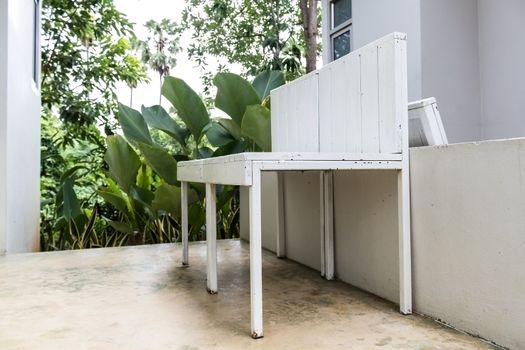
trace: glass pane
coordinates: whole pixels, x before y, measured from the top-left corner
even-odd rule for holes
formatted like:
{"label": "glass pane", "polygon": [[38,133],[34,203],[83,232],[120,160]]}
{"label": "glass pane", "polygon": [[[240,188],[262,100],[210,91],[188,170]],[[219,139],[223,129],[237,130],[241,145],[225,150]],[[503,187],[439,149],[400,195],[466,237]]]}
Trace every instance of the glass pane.
{"label": "glass pane", "polygon": [[337,36],[333,38],[333,60],[335,60],[349,53],[350,51],[350,30],[348,30]]}
{"label": "glass pane", "polygon": [[332,28],[334,28],[346,21],[352,18],[352,0],[335,0],[332,4],[332,17],[333,19]]}

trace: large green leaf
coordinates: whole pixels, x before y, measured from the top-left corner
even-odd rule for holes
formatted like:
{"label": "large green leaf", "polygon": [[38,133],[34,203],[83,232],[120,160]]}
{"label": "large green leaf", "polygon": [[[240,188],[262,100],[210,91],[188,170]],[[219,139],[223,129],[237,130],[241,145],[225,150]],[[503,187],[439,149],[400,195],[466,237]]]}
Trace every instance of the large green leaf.
{"label": "large green leaf", "polygon": [[175,159],[167,152],[160,148],[141,143],[138,143],[138,147],[146,162],[158,175],[168,183],[172,185],[177,185],[177,163]]}
{"label": "large green leaf", "polygon": [[228,155],[232,154],[241,153],[245,151],[249,145],[248,141],[242,140],[236,140],[231,142],[216,149],[214,153],[213,152],[213,157]]}
{"label": "large green leaf", "polygon": [[240,76],[232,73],[218,73],[213,80],[214,85],[217,86],[217,95],[215,101],[215,106],[225,112],[240,126],[242,125],[242,120],[247,106],[257,104],[261,104],[261,100],[253,87],[250,83]]}
{"label": "large green leaf", "polygon": [[151,127],[162,131],[173,137],[175,139],[184,147],[186,143],[186,138],[188,134],[188,130],[178,125],[169,115],[163,107],[159,105],[154,106],[150,107],[141,106],[142,114],[147,124]]}
{"label": "large green leaf", "polygon": [[129,141],[133,143],[140,142],[148,144],[153,144],[147,125],[141,113],[122,104],[119,104],[119,108],[118,119],[119,121],[125,136]]}
{"label": "large green leaf", "polygon": [[257,93],[260,99],[263,100],[270,95],[270,91],[280,86],[285,84],[285,79],[282,71],[271,70],[273,71],[265,71],[261,73],[255,78],[253,82],[253,86]]}
{"label": "large green leaf", "polygon": [[205,130],[208,140],[212,146],[219,147],[235,140],[235,139],[226,128],[216,121],[212,121],[206,126]]}
{"label": "large green leaf", "polygon": [[228,118],[216,118],[215,120],[225,128],[227,129],[231,136],[233,136],[238,141],[241,137],[241,131],[240,126],[235,123],[232,119]]}
{"label": "large green leaf", "polygon": [[247,107],[245,115],[241,127],[243,135],[251,139],[264,151],[271,151],[271,114],[269,109],[260,105],[253,105]]}
{"label": "large green leaf", "polygon": [[97,192],[106,202],[110,204],[118,210],[125,214],[127,216],[129,216],[128,207],[127,201],[126,200],[122,195],[121,193],[116,193],[112,192],[109,188],[105,188],[103,189],[97,191]]}
{"label": "large green leaf", "polygon": [[82,212],[81,213],[80,203],[76,194],[73,187],[74,183],[74,177],[68,177],[64,182],[62,189],[63,200],[62,215],[67,221],[71,221],[75,219],[80,216]]}
{"label": "large green leaf", "polygon": [[133,201],[135,208],[146,215],[151,219],[156,219],[157,217],[156,211],[153,209],[151,205],[154,198],[154,193],[146,189],[141,188],[133,185],[130,189],[130,196]]}
{"label": "large green leaf", "polygon": [[174,186],[166,184],[162,184],[155,192],[155,197],[152,203],[154,209],[163,211],[172,215],[176,219],[180,218],[181,212],[181,195],[179,187]]}
{"label": "large green leaf", "polygon": [[184,122],[194,136],[196,140],[200,139],[202,133],[202,129],[209,123],[209,114],[203,102],[196,92],[181,79],[173,77],[166,77],[162,87],[162,95],[168,99],[176,109],[179,116]]}
{"label": "large green leaf", "polygon": [[128,143],[119,135],[107,136],[107,149],[104,158],[109,167],[109,174],[118,184],[124,192],[128,193],[131,186],[136,180],[138,170],[141,164],[139,157]]}

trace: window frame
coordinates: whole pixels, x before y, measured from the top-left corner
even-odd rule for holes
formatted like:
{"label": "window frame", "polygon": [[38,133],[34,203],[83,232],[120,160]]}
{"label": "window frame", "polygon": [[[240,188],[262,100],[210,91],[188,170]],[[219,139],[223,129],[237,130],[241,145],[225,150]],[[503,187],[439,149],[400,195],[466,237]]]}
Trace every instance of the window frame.
{"label": "window frame", "polygon": [[[326,8],[329,13],[324,17],[328,19],[327,31],[327,35],[328,43],[325,43],[328,45],[329,53],[327,57],[329,58],[329,62],[334,62],[334,39],[345,32],[349,30],[350,44],[350,53],[353,49],[353,11],[351,11],[352,17],[343,22],[335,27],[333,26],[334,20],[334,2],[338,0],[326,0],[327,4]],[[350,4],[353,5],[353,0]]]}
{"label": "window frame", "polygon": [[40,46],[41,40],[40,36],[41,30],[41,0],[32,0],[33,6],[33,15],[32,22],[33,28],[32,33],[33,37],[32,46],[32,79],[35,87],[38,92],[40,89],[40,71],[41,51]]}

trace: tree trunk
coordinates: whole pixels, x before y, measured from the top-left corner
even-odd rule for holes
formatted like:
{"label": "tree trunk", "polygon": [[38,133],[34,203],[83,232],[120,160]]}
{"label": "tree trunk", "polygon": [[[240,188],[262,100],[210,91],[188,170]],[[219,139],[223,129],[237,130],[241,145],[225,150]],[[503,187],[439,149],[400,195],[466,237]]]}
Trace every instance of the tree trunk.
{"label": "tree trunk", "polygon": [[306,69],[307,73],[314,71],[316,69],[317,57],[317,37],[318,33],[317,16],[317,10],[318,6],[317,4],[318,0],[300,0],[300,7],[302,18],[304,35],[307,48],[306,57]]}
{"label": "tree trunk", "polygon": [[162,73],[160,73],[159,76],[159,105],[161,105],[162,99],[162,87],[163,81],[162,77],[163,77]]}
{"label": "tree trunk", "polygon": [[130,103],[129,107],[132,108],[134,107],[132,107],[133,99],[133,89],[134,91],[133,87],[130,87]]}

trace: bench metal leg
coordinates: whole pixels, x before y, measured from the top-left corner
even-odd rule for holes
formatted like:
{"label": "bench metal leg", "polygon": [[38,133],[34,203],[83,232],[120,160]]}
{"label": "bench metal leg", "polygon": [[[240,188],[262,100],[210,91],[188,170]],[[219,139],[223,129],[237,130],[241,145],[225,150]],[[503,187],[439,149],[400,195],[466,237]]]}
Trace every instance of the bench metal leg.
{"label": "bench metal leg", "polygon": [[325,277],[328,281],[334,279],[335,264],[334,241],[334,225],[333,202],[333,171],[322,171],[320,177],[320,202],[321,209],[320,213],[321,231],[321,275]]}
{"label": "bench metal leg", "polygon": [[276,244],[277,257],[282,258],[286,258],[286,245],[285,226],[284,203],[284,173],[280,172],[277,172],[277,196],[276,215],[277,221],[276,225],[277,229],[277,246]]}
{"label": "bench metal leg", "polygon": [[206,231],[207,253],[207,289],[210,294],[215,294],[218,292],[217,281],[217,253],[216,238],[217,234],[216,229],[217,226],[216,221],[216,184],[206,184]]}
{"label": "bench metal leg", "polygon": [[410,202],[409,181],[408,162],[399,173],[398,171],[398,212],[399,232],[398,236],[399,246],[400,300],[400,312],[404,314],[412,314],[412,299],[411,264],[411,244],[410,221]]}
{"label": "bench metal leg", "polygon": [[181,202],[182,240],[182,264],[185,266],[189,264],[188,255],[188,182],[181,182]]}
{"label": "bench metal leg", "polygon": [[249,187],[250,225],[250,279],[251,301],[251,335],[254,339],[263,337],[263,322],[262,289],[262,254],[261,221],[261,171],[254,164],[252,176],[253,178],[251,187]]}

